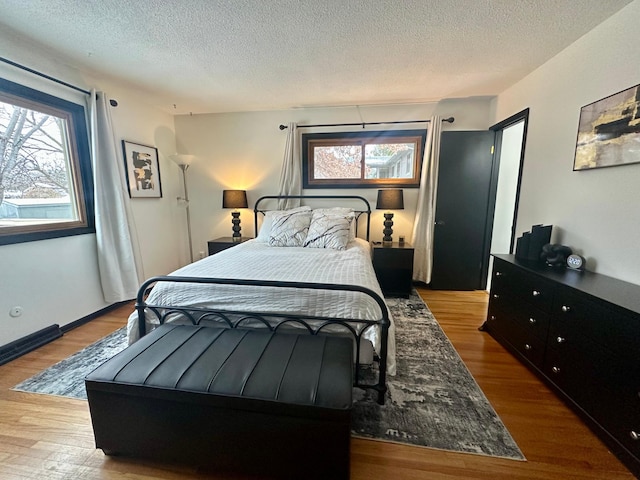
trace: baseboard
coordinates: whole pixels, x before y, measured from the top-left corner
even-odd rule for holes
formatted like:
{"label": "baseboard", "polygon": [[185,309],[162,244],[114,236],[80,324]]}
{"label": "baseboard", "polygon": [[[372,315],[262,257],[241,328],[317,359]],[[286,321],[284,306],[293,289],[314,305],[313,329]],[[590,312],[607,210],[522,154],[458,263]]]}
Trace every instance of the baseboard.
{"label": "baseboard", "polygon": [[131,301],[123,301],[108,306],[98,311],[65,325],[61,327],[57,324],[55,324],[33,333],[0,347],[0,365],[7,363],[48,343],[60,337],[71,330],[85,324],[94,319]]}
{"label": "baseboard", "polygon": [[110,311],[130,302],[132,300],[127,300],[110,305],[98,311],[86,316],[82,318],[67,324],[60,328],[63,333],[66,333],[76,328],[89,322],[94,319],[107,313]]}
{"label": "baseboard", "polygon": [[36,349],[45,344],[62,336],[63,333],[58,324],[55,324],[26,336],[0,347],[0,365],[7,363],[18,357]]}

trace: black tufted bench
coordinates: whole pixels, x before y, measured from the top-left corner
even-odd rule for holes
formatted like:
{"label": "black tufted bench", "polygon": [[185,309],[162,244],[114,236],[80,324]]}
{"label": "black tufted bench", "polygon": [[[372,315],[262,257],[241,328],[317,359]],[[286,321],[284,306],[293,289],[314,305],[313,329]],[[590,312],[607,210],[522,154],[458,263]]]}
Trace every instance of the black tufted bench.
{"label": "black tufted bench", "polygon": [[162,461],[184,463],[203,468],[281,478],[349,479],[350,425],[352,394],[353,349],[351,340],[337,337],[209,327],[162,325],[102,365],[86,377],[85,382],[97,448],[101,448],[107,454],[150,458]]}

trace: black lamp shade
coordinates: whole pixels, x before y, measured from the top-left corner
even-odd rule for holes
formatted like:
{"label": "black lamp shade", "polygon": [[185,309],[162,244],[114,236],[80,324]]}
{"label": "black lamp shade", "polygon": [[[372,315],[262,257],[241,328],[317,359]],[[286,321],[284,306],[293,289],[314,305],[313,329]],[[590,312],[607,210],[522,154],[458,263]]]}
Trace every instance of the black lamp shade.
{"label": "black lamp shade", "polygon": [[245,190],[223,190],[223,208],[248,208],[247,196]]}
{"label": "black lamp shade", "polygon": [[378,190],[378,193],[376,205],[376,209],[381,210],[395,210],[404,209],[403,194],[403,189],[387,189],[385,190]]}

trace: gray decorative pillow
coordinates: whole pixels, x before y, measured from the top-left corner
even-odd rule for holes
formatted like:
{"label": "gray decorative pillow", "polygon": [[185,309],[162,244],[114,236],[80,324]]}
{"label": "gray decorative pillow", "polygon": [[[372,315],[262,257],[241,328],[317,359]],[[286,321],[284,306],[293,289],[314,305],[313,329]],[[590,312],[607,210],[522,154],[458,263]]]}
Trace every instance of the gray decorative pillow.
{"label": "gray decorative pillow", "polygon": [[287,247],[303,247],[307,235],[311,219],[311,210],[301,211],[293,211],[284,211],[273,214],[270,233],[268,242],[270,246]]}
{"label": "gray decorative pillow", "polygon": [[313,210],[314,214],[317,212],[318,213],[344,216],[351,219],[350,241],[356,238],[356,228],[355,213],[353,208],[345,207],[332,207],[330,208],[319,208]]}
{"label": "gray decorative pillow", "polygon": [[264,216],[262,224],[260,227],[259,232],[255,240],[261,242],[265,243],[269,243],[269,238],[271,234],[271,228],[273,220],[273,216],[284,213],[293,213],[303,211],[311,212],[311,207],[307,206],[301,206],[286,210],[271,210],[266,212]]}
{"label": "gray decorative pillow", "polygon": [[327,248],[339,250],[345,250],[350,239],[351,225],[354,215],[330,213],[323,211],[314,210],[307,236],[303,246],[314,248]]}

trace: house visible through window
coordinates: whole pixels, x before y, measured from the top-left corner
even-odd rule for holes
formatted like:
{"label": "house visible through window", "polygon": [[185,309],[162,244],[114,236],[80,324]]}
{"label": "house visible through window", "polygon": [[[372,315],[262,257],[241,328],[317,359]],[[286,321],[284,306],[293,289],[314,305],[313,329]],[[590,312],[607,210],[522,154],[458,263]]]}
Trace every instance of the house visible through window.
{"label": "house visible through window", "polygon": [[390,187],[394,186],[419,187],[420,169],[426,135],[426,130],[405,131],[362,132],[307,134],[302,135],[303,176],[303,184],[305,188],[352,187]]}
{"label": "house visible through window", "polygon": [[0,244],[14,243],[94,232],[93,205],[93,188],[84,108],[79,105],[0,79]]}

